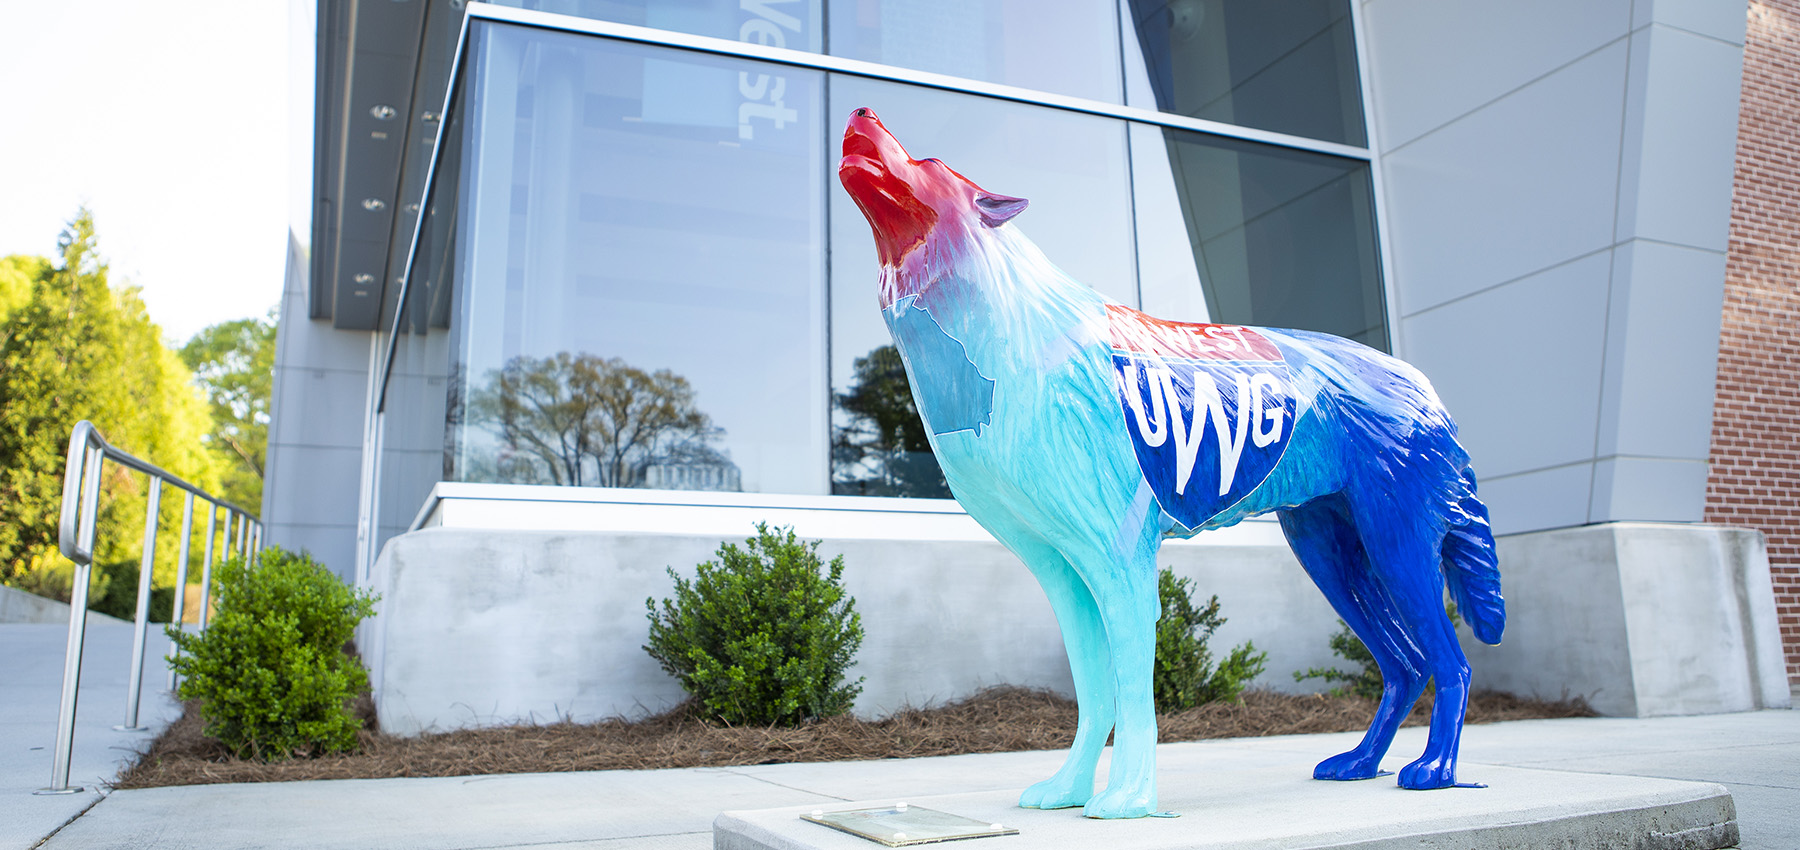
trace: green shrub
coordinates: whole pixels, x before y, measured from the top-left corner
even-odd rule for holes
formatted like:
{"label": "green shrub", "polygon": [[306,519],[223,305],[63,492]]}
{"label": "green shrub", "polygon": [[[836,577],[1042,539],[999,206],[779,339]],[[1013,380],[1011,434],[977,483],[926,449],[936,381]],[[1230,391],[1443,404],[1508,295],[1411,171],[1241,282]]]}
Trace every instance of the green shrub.
{"label": "green shrub", "polygon": [[1191,596],[1191,579],[1177,579],[1170,569],[1164,568],[1159,573],[1160,618],[1157,623],[1153,687],[1156,709],[1165,713],[1190,709],[1207,702],[1236,700],[1249,682],[1261,673],[1266,665],[1267,653],[1256,651],[1251,641],[1234,648],[1215,668],[1207,643],[1216,629],[1227,621],[1221,614],[1217,595],[1212,596],[1204,608],[1196,607]]}
{"label": "green shrub", "polygon": [[862,679],[845,683],[845,674],[864,636],[859,615],[841,585],[843,556],[833,558],[822,576],[817,543],[800,541],[790,527],[772,530],[764,523],[756,524],[757,536],[746,540],[743,548],[727,542],[717,550],[717,561],[699,563],[694,581],[686,581],[669,568],[675,595],[658,606],[655,599],[646,599],[650,623],[648,652],[693,695],[708,716],[725,723],[747,725],[793,724],[846,712],[861,689]]}
{"label": "green shrub", "polygon": [[179,694],[183,699],[200,699],[206,734],[220,741],[238,757],[269,761],[354,749],[361,722],[350,710],[349,702],[368,688],[367,674],[359,660],[343,651],[358,623],[372,613],[375,597],[366,591],[352,589],[307,556],[272,547],[264,550],[253,568],[236,556],[215,567],[216,608],[204,632],[190,633],[165,629],[177,646],[169,664],[182,678]]}
{"label": "green shrub", "polygon": [[1383,688],[1383,677],[1373,656],[1362,641],[1355,636],[1344,621],[1339,619],[1340,629],[1329,638],[1329,645],[1335,655],[1354,665],[1353,671],[1334,668],[1316,667],[1303,671],[1293,673],[1296,683],[1319,677],[1329,683],[1343,683],[1329,692],[1340,695],[1354,695],[1369,699],[1379,699]]}
{"label": "green shrub", "polygon": [[[1329,692],[1340,695],[1353,695],[1373,700],[1381,698],[1383,686],[1383,678],[1378,664],[1364,642],[1352,632],[1345,621],[1339,619],[1339,630],[1330,637],[1329,645],[1335,655],[1355,666],[1353,670],[1315,667],[1303,672],[1297,670],[1293,675],[1296,682],[1316,678],[1343,683]],[[1453,602],[1446,602],[1446,612],[1453,625],[1459,624],[1460,620]],[[1424,693],[1430,695],[1434,689],[1434,682],[1428,682]]]}

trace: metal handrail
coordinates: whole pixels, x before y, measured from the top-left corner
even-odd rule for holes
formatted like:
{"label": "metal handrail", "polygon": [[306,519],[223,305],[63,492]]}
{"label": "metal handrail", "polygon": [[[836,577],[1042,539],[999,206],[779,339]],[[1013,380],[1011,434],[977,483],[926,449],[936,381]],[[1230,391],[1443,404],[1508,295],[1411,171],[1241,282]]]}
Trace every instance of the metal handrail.
{"label": "metal handrail", "polygon": [[[113,728],[123,731],[146,731],[137,724],[150,603],[150,589],[162,488],[166,483],[185,492],[177,583],[171,618],[178,628],[182,621],[194,502],[197,498],[209,504],[198,624],[204,630],[208,614],[218,512],[225,510],[223,551],[229,556],[235,546],[240,556],[250,557],[261,542],[262,523],[245,508],[223,500],[150,463],[110,444],[90,421],[82,420],[73,428],[67,453],[58,540],[60,551],[76,565],[70,603],[70,622],[58,726],[50,786],[33,792],[39,794],[70,794],[85,790],[68,784],[97,516],[102,465],[107,459],[150,476],[134,628],[132,660],[124,723]],[[175,677],[171,671],[169,688],[175,688]]]}

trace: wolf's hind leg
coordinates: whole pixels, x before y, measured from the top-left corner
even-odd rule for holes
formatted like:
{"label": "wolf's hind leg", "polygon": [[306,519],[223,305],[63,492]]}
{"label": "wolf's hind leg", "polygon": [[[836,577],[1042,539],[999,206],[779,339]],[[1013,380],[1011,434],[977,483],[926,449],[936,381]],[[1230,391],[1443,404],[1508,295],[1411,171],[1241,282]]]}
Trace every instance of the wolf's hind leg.
{"label": "wolf's hind leg", "polygon": [[1370,562],[1410,640],[1424,653],[1425,669],[1435,682],[1436,691],[1427,746],[1421,758],[1401,769],[1397,784],[1410,790],[1455,786],[1455,769],[1468,693],[1470,670],[1444,606],[1445,581],[1442,570],[1441,533],[1415,517],[1412,522],[1394,523],[1391,506],[1360,506],[1356,513],[1360,529],[1381,529],[1383,533],[1362,535],[1368,545]]}
{"label": "wolf's hind leg", "polygon": [[1054,775],[1027,788],[1020,797],[1020,807],[1047,809],[1067,808],[1085,805],[1093,795],[1097,762],[1114,724],[1116,714],[1111,656],[1098,608],[1085,582],[1055,548],[1036,542],[1015,546],[1044,590],[1060,627],[1077,693],[1078,719],[1075,739],[1062,766]]}
{"label": "wolf's hind leg", "polygon": [[1314,778],[1330,780],[1356,780],[1374,778],[1399,726],[1420,695],[1425,685],[1424,658],[1401,633],[1391,603],[1371,573],[1367,555],[1342,496],[1333,494],[1280,513],[1281,526],[1297,558],[1349,628],[1365,643],[1382,672],[1383,688],[1377,712],[1361,742],[1354,749],[1328,758],[1315,767]]}

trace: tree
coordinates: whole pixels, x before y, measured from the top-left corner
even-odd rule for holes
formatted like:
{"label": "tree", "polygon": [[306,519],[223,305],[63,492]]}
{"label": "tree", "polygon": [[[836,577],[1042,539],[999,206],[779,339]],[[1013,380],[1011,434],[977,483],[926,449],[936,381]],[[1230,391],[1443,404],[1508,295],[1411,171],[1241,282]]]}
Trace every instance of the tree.
{"label": "tree", "polygon": [[835,403],[848,417],[847,423],[833,430],[834,494],[947,498],[951,496],[915,405],[904,363],[895,345],[883,345],[855,361],[851,389],[835,396]]}
{"label": "tree", "polygon": [[267,317],[232,320],[203,328],[181,348],[180,355],[209,402],[213,430],[205,438],[223,478],[223,498],[255,511],[261,504],[272,389],[276,327],[274,310]]}
{"label": "tree", "polygon": [[11,314],[26,304],[30,298],[33,281],[47,270],[48,261],[40,257],[21,255],[0,256],[0,326],[4,325]]}
{"label": "tree", "polygon": [[[92,214],[83,208],[60,235],[58,262],[28,257],[24,267],[32,271],[30,299],[11,313],[0,337],[0,582],[67,599],[73,567],[55,551],[65,454],[74,424],[90,419],[111,442],[204,488],[217,488],[217,476],[199,438],[210,429],[206,408],[180,359],[161,342],[161,330],[151,322],[135,288],[112,288],[99,252]],[[127,572],[135,578],[141,548],[146,487],[142,476],[110,463],[104,478],[95,549],[95,582],[90,599],[97,610],[129,609],[136,582],[112,580]],[[160,547],[156,573],[162,585],[172,584],[176,546]],[[167,496],[161,516],[164,531],[178,529],[180,499]]]}
{"label": "tree", "polygon": [[648,373],[621,360],[565,351],[543,358],[520,356],[488,374],[487,384],[470,393],[469,404],[472,419],[489,427],[503,440],[507,456],[496,462],[496,474],[507,480],[573,486],[641,487],[647,470],[655,463],[731,465],[729,460],[706,444],[722,433],[695,405],[695,393],[686,379],[666,369]]}

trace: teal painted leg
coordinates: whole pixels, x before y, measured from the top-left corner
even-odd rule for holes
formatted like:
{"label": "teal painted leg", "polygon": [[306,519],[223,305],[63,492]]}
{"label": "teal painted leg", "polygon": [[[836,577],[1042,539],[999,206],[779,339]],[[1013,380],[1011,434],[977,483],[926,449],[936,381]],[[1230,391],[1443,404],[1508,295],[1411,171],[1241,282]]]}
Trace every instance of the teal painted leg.
{"label": "teal painted leg", "polygon": [[1021,796],[1019,805],[1028,808],[1053,809],[1083,806],[1093,795],[1097,762],[1114,725],[1115,712],[1114,679],[1100,613],[1085,583],[1062,556],[1046,544],[1013,545],[1037,578],[1057,616],[1076,689],[1079,713],[1075,738],[1063,765],[1054,775],[1027,788]]}
{"label": "teal painted leg", "polygon": [[1155,639],[1154,623],[1161,612],[1156,592],[1153,548],[1150,557],[1126,566],[1125,575],[1113,574],[1112,595],[1099,601],[1110,645],[1118,706],[1113,752],[1106,788],[1087,803],[1083,815],[1094,818],[1133,818],[1147,816],[1157,809],[1155,762],[1157,728],[1152,685]]}

